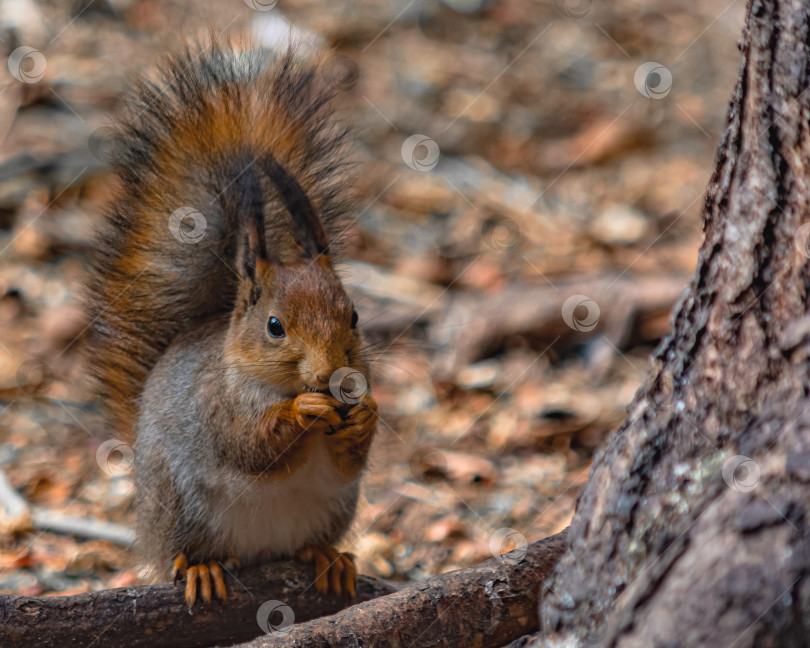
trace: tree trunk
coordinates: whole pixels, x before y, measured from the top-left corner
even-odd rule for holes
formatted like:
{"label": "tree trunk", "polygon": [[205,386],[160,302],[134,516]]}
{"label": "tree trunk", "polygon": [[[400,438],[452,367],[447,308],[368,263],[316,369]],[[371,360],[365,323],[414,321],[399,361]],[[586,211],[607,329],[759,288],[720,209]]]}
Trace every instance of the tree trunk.
{"label": "tree trunk", "polygon": [[630,406],[627,419],[598,454],[570,530],[570,550],[542,588],[540,611],[542,629],[536,645],[677,646],[807,646],[810,641],[810,426],[810,319],[806,302],[810,283],[810,219],[810,94],[808,90],[810,5],[799,0],[752,0],[742,40],[742,64],[705,203],[705,236],[695,276],[672,319],[672,332],[655,353],[648,379]]}

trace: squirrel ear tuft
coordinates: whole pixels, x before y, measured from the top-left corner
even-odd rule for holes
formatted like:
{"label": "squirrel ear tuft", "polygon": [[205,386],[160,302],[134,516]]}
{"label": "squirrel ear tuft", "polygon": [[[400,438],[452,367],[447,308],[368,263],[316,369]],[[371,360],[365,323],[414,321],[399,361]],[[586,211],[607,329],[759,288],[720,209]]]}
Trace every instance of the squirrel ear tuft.
{"label": "squirrel ear tuft", "polygon": [[251,304],[256,303],[260,295],[260,281],[258,276],[262,270],[262,266],[269,266],[269,262],[266,239],[264,212],[264,200],[259,177],[255,169],[248,164],[234,182],[236,220],[239,224],[236,259],[238,272],[243,284],[248,284],[248,299]]}
{"label": "squirrel ear tuft", "polygon": [[294,176],[275,160],[274,156],[267,154],[262,161],[262,167],[275,187],[281,200],[292,218],[292,231],[293,239],[300,249],[301,257],[308,260],[314,260],[320,256],[329,256],[329,250],[328,239],[322,223],[303,189]]}
{"label": "squirrel ear tuft", "polygon": [[239,276],[245,281],[252,283],[257,283],[257,276],[260,272],[262,265],[269,265],[269,261],[267,255],[266,243],[264,237],[264,233],[257,230],[255,226],[249,226],[247,230],[241,234],[241,238],[239,247],[239,251],[237,259]]}
{"label": "squirrel ear tuft", "polygon": [[273,264],[268,260],[265,241],[263,232],[258,232],[256,224],[248,226],[244,232],[240,233],[240,238],[237,259],[237,267],[240,280],[237,292],[237,299],[234,314],[238,316],[243,315],[251,306],[255,306],[262,297],[263,291],[267,290],[273,276]]}

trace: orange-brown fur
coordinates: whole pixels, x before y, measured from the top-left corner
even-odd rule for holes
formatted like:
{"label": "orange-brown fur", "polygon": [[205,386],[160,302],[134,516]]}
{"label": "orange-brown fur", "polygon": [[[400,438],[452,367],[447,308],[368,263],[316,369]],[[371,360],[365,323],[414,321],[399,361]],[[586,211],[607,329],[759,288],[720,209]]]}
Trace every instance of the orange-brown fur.
{"label": "orange-brown fur", "polygon": [[[317,72],[290,52],[263,66],[261,56],[247,55],[237,60],[224,48],[215,46],[195,53],[188,51],[168,60],[159,86],[142,83],[122,127],[123,155],[116,168],[121,183],[100,239],[101,254],[90,287],[93,359],[117,437],[135,440],[139,548],[158,574],[187,576],[186,600],[195,603],[198,577],[203,600],[225,595],[219,562],[233,557],[245,563],[263,557],[301,552],[317,562],[333,556],[331,575],[318,577],[319,590],[327,583],[353,593],[355,574],[352,560],[330,549],[350,524],[357,499],[357,481],[365,465],[378,416],[376,403],[367,392],[356,402],[341,402],[329,393],[332,374],[345,366],[368,377],[362,338],[353,321],[353,304],[335,275],[329,245],[350,205],[343,173],[342,132],[329,120],[328,93],[319,86]],[[191,207],[205,216],[206,232],[195,244],[178,240],[169,229],[169,216],[180,207]],[[274,337],[268,328],[271,316],[283,323],[283,335]]]}
{"label": "orange-brown fur", "polygon": [[[114,434],[121,439],[133,441],[138,399],[148,372],[173,338],[209,316],[230,311],[237,283],[222,280],[235,254],[235,240],[230,230],[220,238],[207,237],[194,248],[196,258],[188,258],[188,245],[174,239],[167,228],[170,214],[185,205],[200,210],[212,224],[221,212],[212,190],[201,179],[216,179],[218,160],[245,151],[248,156],[268,150],[295,175],[319,214],[331,238],[336,238],[352,202],[345,180],[344,132],[329,116],[330,91],[321,85],[316,67],[299,61],[293,52],[280,56],[277,63],[248,83],[240,82],[238,71],[228,67],[229,47],[215,46],[181,51],[164,62],[159,83],[140,82],[118,128],[122,154],[113,167],[120,179],[100,237],[100,251],[88,293],[88,310],[93,322],[88,346],[100,391],[107,401],[117,404],[109,410]],[[285,227],[286,216],[278,205],[267,205],[267,235],[289,240]]]}

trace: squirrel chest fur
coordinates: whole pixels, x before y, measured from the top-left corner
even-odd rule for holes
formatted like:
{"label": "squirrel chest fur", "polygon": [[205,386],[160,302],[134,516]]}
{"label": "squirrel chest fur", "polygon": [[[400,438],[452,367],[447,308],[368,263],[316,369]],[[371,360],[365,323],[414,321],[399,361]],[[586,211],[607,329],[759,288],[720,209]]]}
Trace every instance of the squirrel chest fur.
{"label": "squirrel chest fur", "polygon": [[[352,207],[343,170],[343,131],[331,121],[328,88],[322,87],[316,67],[302,62],[292,51],[280,56],[258,51],[235,53],[219,46],[176,55],[165,63],[159,83],[142,83],[120,127],[121,155],[115,166],[120,183],[99,239],[100,254],[89,287],[92,360],[117,436],[134,442],[138,548],[158,578],[184,579],[186,602],[228,598],[222,568],[267,558],[296,556],[316,563],[316,589],[354,592],[356,575],[352,556],[333,549],[352,522],[378,413],[368,389],[368,363],[355,309],[335,273],[329,246]],[[346,397],[339,382],[350,374],[364,387]]]}
{"label": "squirrel chest fur", "polygon": [[[166,353],[149,375],[142,398],[158,405],[144,410],[139,421],[135,455],[149,460],[139,465],[136,476],[139,491],[151,494],[139,501],[139,537],[150,547],[169,547],[172,539],[159,537],[171,528],[153,524],[160,515],[189,520],[170,530],[174,535],[187,533],[181,544],[191,562],[211,557],[238,557],[243,564],[259,559],[294,555],[301,547],[333,543],[343,534],[353,518],[358,492],[357,480],[343,476],[330,457],[327,437],[322,434],[304,434],[296,442],[300,459],[289,449],[290,459],[281,454],[271,460],[278,464],[265,470],[250,459],[245,465],[218,458],[216,447],[208,441],[215,427],[221,438],[228,440],[231,409],[241,409],[246,416],[256,416],[255,426],[260,426],[261,408],[255,408],[254,403],[266,404],[275,398],[272,391],[262,395],[263,385],[255,385],[256,392],[242,391],[243,398],[224,405],[217,390],[220,383],[218,375],[224,368],[214,345],[221,327],[211,326],[212,332],[197,331],[193,336],[183,336]],[[168,565],[174,557],[169,552],[160,558]],[[174,487],[172,498],[160,496]]]}

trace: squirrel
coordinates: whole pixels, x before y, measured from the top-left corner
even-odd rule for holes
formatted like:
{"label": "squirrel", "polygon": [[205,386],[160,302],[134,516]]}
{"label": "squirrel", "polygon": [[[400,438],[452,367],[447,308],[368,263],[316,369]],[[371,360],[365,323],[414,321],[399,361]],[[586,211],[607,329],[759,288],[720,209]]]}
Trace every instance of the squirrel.
{"label": "squirrel", "polygon": [[378,407],[367,388],[369,364],[354,305],[337,277],[330,250],[353,206],[344,159],[347,131],[335,121],[331,91],[316,63],[308,62],[291,47],[285,54],[216,44],[187,46],[164,59],[157,81],[140,80],[120,120],[113,169],[118,185],[104,217],[88,290],[91,361],[116,437],[134,443],[137,551],[157,579],[185,581],[185,602],[191,609],[197,600],[228,599],[222,570],[264,559],[295,557],[316,563],[316,590],[354,595],[358,576],[353,555],[334,549],[353,521],[363,472],[378,419]]}

